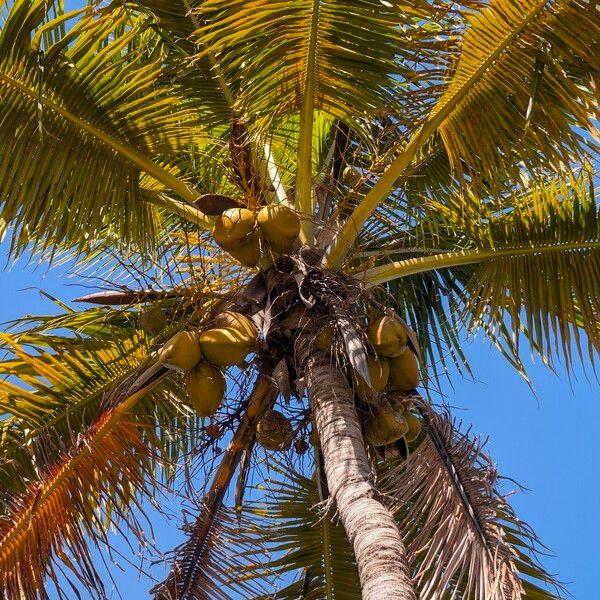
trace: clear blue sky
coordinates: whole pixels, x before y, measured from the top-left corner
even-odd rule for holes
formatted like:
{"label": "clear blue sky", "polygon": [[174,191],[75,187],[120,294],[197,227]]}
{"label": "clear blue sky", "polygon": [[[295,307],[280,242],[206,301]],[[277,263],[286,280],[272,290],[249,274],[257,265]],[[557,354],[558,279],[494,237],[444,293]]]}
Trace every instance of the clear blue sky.
{"label": "clear blue sky", "polygon": [[[459,410],[455,411],[466,423],[472,423],[474,432],[490,438],[488,448],[503,475],[512,477],[531,491],[516,493],[512,501],[520,517],[533,526],[553,554],[543,560],[548,571],[558,574],[576,600],[591,600],[598,597],[597,571],[600,566],[598,543],[600,536],[600,470],[595,442],[598,438],[600,388],[595,380],[587,381],[580,371],[570,383],[563,370],[554,376],[545,367],[533,364],[528,365],[537,395],[533,395],[527,386],[487,343],[473,342],[466,348],[478,381],[454,377],[454,390],[449,385],[445,391],[448,401]],[[25,265],[22,260],[9,271],[0,270],[3,293],[0,297],[0,321],[4,322],[27,313],[42,313],[53,310],[53,306],[27,287],[40,287],[64,300],[72,299],[79,291],[61,269],[48,270],[45,266]],[[131,570],[114,575],[123,598],[147,598],[148,582],[138,580],[135,572]],[[175,528],[161,519],[154,522],[156,537],[162,540],[160,547],[165,550],[173,546],[179,537]],[[6,265],[6,243],[0,246],[0,269]]]}

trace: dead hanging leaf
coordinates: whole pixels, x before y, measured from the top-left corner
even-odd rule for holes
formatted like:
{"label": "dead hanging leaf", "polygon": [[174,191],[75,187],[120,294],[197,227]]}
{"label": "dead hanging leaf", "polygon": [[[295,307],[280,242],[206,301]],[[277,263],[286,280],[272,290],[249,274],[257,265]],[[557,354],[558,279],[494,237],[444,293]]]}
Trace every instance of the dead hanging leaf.
{"label": "dead hanging leaf", "polygon": [[195,200],[194,204],[207,215],[212,216],[217,216],[221,214],[226,210],[233,208],[241,208],[245,206],[235,199],[225,195],[208,193],[200,196]]}
{"label": "dead hanging leaf", "polygon": [[252,315],[251,319],[256,326],[259,332],[259,336],[264,340],[268,336],[271,324],[272,318],[272,314],[271,307],[270,303],[262,309]]}
{"label": "dead hanging leaf", "polygon": [[296,282],[298,289],[299,296],[304,304],[309,308],[314,307],[315,303],[314,297],[310,294],[307,298],[304,294],[302,288],[305,277],[305,274],[301,272],[294,272],[294,278]]}
{"label": "dead hanging leaf", "polygon": [[355,326],[347,318],[338,318],[337,325],[344,341],[346,351],[346,355],[355,372],[363,378],[366,384],[370,387],[372,384],[368,367],[367,353],[361,337]]}
{"label": "dead hanging leaf", "polygon": [[272,377],[274,382],[287,404],[291,396],[291,387],[289,371],[285,359],[281,359],[277,364],[272,373]]}

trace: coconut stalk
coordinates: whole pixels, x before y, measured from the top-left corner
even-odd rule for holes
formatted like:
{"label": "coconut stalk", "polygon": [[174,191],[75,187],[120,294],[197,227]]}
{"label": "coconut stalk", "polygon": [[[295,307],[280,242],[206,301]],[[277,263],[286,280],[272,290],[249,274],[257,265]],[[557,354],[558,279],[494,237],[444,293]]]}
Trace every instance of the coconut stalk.
{"label": "coconut stalk", "polygon": [[384,505],[372,479],[361,428],[355,409],[352,391],[343,373],[321,352],[315,349],[308,334],[298,340],[298,358],[304,377],[322,449],[325,473],[330,494],[337,506],[341,521],[353,547],[358,568],[363,600],[417,600],[411,579],[404,545],[392,514]]}
{"label": "coconut stalk", "polygon": [[266,376],[260,375],[248,400],[247,408],[238,428],[234,434],[213,477],[212,483],[203,500],[200,512],[193,526],[188,540],[179,552],[179,562],[185,566],[184,572],[179,574],[180,564],[176,563],[167,579],[153,589],[155,600],[183,600],[195,597],[197,581],[202,565],[202,559],[207,543],[215,524],[215,519],[242,455],[253,439],[256,427],[264,413],[271,408],[277,393]]}

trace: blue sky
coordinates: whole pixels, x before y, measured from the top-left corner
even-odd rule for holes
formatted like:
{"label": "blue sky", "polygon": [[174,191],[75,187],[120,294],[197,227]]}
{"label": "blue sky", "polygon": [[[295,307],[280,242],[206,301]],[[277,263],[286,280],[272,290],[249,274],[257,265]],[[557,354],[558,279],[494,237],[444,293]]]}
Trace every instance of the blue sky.
{"label": "blue sky", "polygon": [[[550,572],[558,574],[576,600],[589,600],[597,597],[597,568],[600,564],[598,546],[600,531],[598,512],[600,505],[600,471],[597,452],[599,387],[594,379],[587,380],[581,370],[576,370],[570,382],[563,369],[554,375],[541,365],[530,362],[528,366],[535,387],[536,397],[503,359],[486,343],[475,341],[465,347],[475,373],[476,381],[453,376],[454,389],[448,385],[444,391],[456,414],[477,433],[490,438],[487,447],[503,475],[512,477],[530,490],[516,493],[512,502],[520,517],[533,526],[552,554],[542,561]],[[4,322],[27,313],[44,313],[54,308],[32,288],[40,288],[67,301],[77,296],[81,289],[69,286],[76,281],[67,277],[64,269],[49,269],[44,265],[27,265],[21,260],[9,270],[0,270],[3,293],[0,297],[0,321]],[[124,598],[147,597],[148,582],[138,580],[134,570],[130,569],[122,573],[115,572],[116,583]],[[166,550],[180,538],[174,524],[159,518],[154,524],[160,547]],[[0,268],[5,268],[7,244],[0,245]]]}

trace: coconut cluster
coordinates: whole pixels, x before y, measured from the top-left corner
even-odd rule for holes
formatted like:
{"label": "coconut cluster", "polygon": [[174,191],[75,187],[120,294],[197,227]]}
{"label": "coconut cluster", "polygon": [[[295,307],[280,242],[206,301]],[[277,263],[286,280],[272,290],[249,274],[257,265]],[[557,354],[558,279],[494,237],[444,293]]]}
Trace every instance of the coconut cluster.
{"label": "coconut cluster", "polygon": [[213,236],[216,242],[242,264],[249,267],[256,266],[267,246],[271,251],[280,254],[286,254],[294,249],[300,230],[300,220],[297,214],[287,206],[282,204],[276,204],[262,207],[257,213],[245,208],[232,208],[224,211],[217,219],[213,228]]}
{"label": "coconut cluster", "polygon": [[294,434],[290,421],[284,414],[276,410],[268,410],[258,423],[256,430],[256,441],[267,450],[282,451],[289,449],[293,440]]}
{"label": "coconut cluster", "polygon": [[[370,383],[359,373],[352,369],[351,376],[352,385],[357,398],[370,408],[364,424],[364,438],[370,444],[377,447],[391,444],[404,437],[407,442],[413,442],[418,436],[421,429],[421,420],[411,412],[412,404],[408,399],[411,391],[419,385],[420,379],[418,363],[416,355],[409,346],[406,326],[393,313],[382,316],[369,324],[366,333],[369,351],[367,358],[367,367]],[[325,327],[315,337],[315,346],[325,352],[331,351],[333,343],[333,328]],[[378,400],[385,392],[385,402]]]}
{"label": "coconut cluster", "polygon": [[258,330],[251,320],[240,313],[229,311],[223,311],[214,320],[215,326],[200,333],[193,331],[180,331],[173,336],[163,345],[158,354],[159,362],[169,368],[185,372],[186,388],[189,405],[195,409],[199,416],[206,417],[215,414],[225,395],[226,383],[222,368],[242,363],[248,354],[256,349],[258,338]]}

